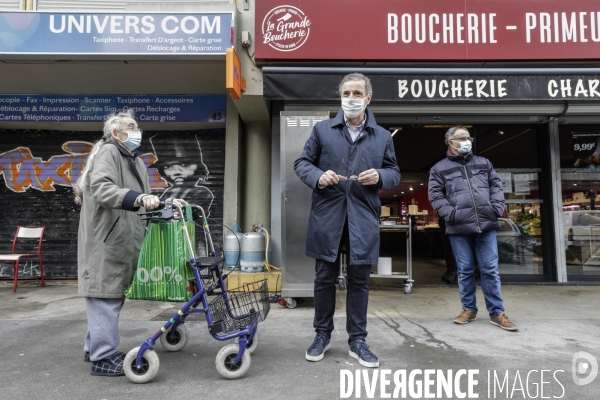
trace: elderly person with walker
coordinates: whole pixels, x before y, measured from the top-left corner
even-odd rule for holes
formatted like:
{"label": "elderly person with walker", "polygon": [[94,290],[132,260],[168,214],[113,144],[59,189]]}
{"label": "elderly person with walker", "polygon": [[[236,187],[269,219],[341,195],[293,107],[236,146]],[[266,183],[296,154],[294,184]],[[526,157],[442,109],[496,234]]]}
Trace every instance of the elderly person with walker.
{"label": "elderly person with walker", "polygon": [[88,324],[84,347],[84,361],[91,362],[90,374],[102,376],[124,376],[123,365],[125,354],[116,350],[119,343],[118,317],[125,300],[124,292],[132,282],[145,232],[145,225],[133,211],[139,211],[141,206],[149,210],[157,208],[161,202],[158,197],[150,194],[149,179],[146,168],[137,151],[142,139],[142,134],[131,110],[124,110],[108,116],[104,123],[103,136],[92,148],[82,173],[74,186],[75,200],[81,207],[78,237],[78,292],[86,297],[86,305]]}

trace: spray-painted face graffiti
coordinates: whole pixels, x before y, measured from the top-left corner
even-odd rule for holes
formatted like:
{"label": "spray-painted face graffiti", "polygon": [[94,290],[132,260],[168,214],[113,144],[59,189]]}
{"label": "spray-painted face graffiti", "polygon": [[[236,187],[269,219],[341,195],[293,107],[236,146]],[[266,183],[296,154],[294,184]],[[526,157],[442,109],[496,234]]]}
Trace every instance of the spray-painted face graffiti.
{"label": "spray-painted face graffiti", "polygon": [[194,175],[197,168],[197,164],[175,164],[164,167],[164,173],[171,182],[175,185],[184,185],[185,181],[190,178],[194,178],[196,182],[198,180]]}

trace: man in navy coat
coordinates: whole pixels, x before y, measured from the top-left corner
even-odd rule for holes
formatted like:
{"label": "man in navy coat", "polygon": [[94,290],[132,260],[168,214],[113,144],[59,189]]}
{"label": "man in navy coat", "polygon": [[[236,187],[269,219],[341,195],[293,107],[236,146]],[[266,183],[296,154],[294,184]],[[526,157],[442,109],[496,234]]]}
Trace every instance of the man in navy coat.
{"label": "man in navy coat", "polygon": [[335,118],[317,123],[314,127],[301,155],[295,162],[294,169],[299,178],[313,190],[306,245],[306,255],[316,259],[314,290],[315,311],[314,324],[316,338],[305,354],[308,361],[320,361],[329,348],[335,308],[335,287],[339,266],[340,247],[344,247],[348,257],[348,267],[347,320],[346,327],[349,337],[349,354],[365,367],[379,367],[379,361],[366,344],[367,309],[371,266],[378,263],[380,235],[380,224],[379,220],[381,204],[377,194],[379,189],[391,189],[399,183],[401,175],[397,165],[392,137],[387,130],[377,125],[372,112],[366,108],[373,96],[371,81],[362,74],[353,73],[344,77],[339,85],[342,107]]}

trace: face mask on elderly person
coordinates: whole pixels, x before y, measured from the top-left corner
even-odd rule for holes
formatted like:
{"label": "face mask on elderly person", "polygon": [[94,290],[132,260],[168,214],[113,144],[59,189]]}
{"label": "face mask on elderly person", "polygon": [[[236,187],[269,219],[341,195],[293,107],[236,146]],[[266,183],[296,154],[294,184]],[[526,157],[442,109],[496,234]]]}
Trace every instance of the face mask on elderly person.
{"label": "face mask on elderly person", "polygon": [[456,149],[459,153],[459,154],[463,155],[467,154],[471,151],[472,147],[472,143],[470,141],[466,141],[464,142],[460,142],[460,147]]}
{"label": "face mask on elderly person", "polygon": [[132,151],[136,149],[140,146],[141,142],[142,135],[141,131],[133,132],[135,131],[126,131],[127,135],[128,135],[127,139],[122,142],[128,149]]}
{"label": "face mask on elderly person", "polygon": [[353,118],[357,117],[365,110],[366,106],[365,101],[367,97],[363,98],[356,99],[346,98],[342,98],[342,108],[345,115],[349,118]]}

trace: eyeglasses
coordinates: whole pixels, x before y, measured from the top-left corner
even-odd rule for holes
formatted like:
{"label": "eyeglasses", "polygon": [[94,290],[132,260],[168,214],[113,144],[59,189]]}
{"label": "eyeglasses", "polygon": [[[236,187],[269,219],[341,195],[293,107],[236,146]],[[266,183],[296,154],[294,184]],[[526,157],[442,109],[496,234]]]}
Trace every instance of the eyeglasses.
{"label": "eyeglasses", "polygon": [[[349,181],[358,181],[358,177],[357,175],[353,175],[347,176],[339,175],[339,180],[340,182]],[[367,164],[363,157],[359,157],[362,161],[363,167],[367,165],[367,168],[363,170],[367,170],[369,169]],[[342,170],[342,166],[346,166],[345,159],[342,159],[342,163],[340,167],[340,170]]]}
{"label": "eyeglasses", "polygon": [[473,142],[474,140],[474,138],[472,137],[461,137],[459,138],[454,138],[451,140],[462,142],[468,141]]}

